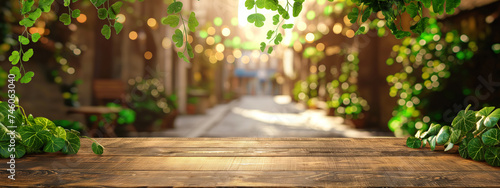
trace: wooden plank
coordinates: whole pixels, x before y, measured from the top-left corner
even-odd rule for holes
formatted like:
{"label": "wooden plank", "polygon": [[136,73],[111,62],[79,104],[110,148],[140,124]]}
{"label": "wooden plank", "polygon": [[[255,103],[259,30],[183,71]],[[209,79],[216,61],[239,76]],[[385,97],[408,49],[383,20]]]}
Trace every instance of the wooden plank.
{"label": "wooden plank", "polygon": [[412,187],[416,186],[437,187],[465,187],[469,186],[480,187],[495,187],[500,185],[500,172],[490,172],[486,173],[477,171],[457,172],[413,171],[408,172],[402,171],[388,171],[382,172],[372,171],[361,173],[354,171],[337,172],[329,171],[264,171],[260,172],[250,171],[121,171],[103,170],[93,171],[71,170],[45,170],[41,171],[19,170],[16,181],[6,182],[5,178],[0,178],[0,185],[7,183],[12,186],[58,186],[81,187],[100,187],[104,186],[119,187],[173,186],[212,186],[246,186],[251,187],[260,186],[299,187],[297,186],[316,187]]}

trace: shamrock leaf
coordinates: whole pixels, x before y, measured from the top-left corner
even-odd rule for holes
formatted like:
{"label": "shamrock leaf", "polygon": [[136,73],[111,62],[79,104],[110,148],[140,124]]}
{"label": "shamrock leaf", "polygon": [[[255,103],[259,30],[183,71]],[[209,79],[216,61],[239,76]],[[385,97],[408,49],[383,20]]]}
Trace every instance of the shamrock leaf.
{"label": "shamrock leaf", "polygon": [[121,8],[121,7],[123,4],[123,3],[119,1],[117,2],[116,2],[112,5],[110,7],[108,11],[109,18],[111,19],[115,19],[117,14],[120,12]]}
{"label": "shamrock leaf", "polygon": [[189,29],[191,32],[195,32],[196,31],[195,29],[199,24],[198,20],[196,19],[195,14],[196,13],[192,12],[191,13],[188,20],[188,25]]}
{"label": "shamrock leaf", "polygon": [[259,13],[255,13],[253,14],[252,14],[247,17],[247,21],[250,23],[254,23],[256,27],[262,27],[264,25],[264,21],[266,20],[265,16]]}
{"label": "shamrock leaf", "polygon": [[101,34],[107,39],[109,39],[111,36],[111,30],[109,26],[107,25],[103,25],[102,29],[101,30]]}
{"label": "shamrock leaf", "polygon": [[100,8],[99,10],[98,8],[98,18],[102,20],[106,19],[108,16],[108,10],[104,8]]}
{"label": "shamrock leaf", "polygon": [[176,29],[172,37],[172,39],[175,44],[175,46],[179,48],[183,46],[184,43],[183,38],[183,34],[181,30],[180,29]]}
{"label": "shamrock leaf", "polygon": [[114,23],[114,27],[117,35],[118,34],[119,34],[122,29],[123,29],[123,25],[121,23],[117,22]]}
{"label": "shamrock leaf", "polygon": [[167,11],[168,14],[174,14],[178,13],[182,10],[183,4],[182,2],[177,1],[175,2],[174,2],[168,6]]}
{"label": "shamrock leaf", "polygon": [[260,44],[260,49],[263,53],[264,52],[266,45],[266,43],[262,42]]}
{"label": "shamrock leaf", "polygon": [[351,23],[355,23],[356,22],[358,18],[359,10],[357,7],[354,7],[351,12],[347,15],[349,20],[350,20]]}
{"label": "shamrock leaf", "polygon": [[190,62],[188,58],[187,60],[187,57],[183,54],[185,53],[179,52],[177,54],[179,58],[180,58],[186,62],[189,63]]}
{"label": "shamrock leaf", "polygon": [[20,60],[19,51],[12,51],[11,55],[9,57],[9,61],[10,61],[12,65],[16,65],[19,61]]}
{"label": "shamrock leaf", "polygon": [[72,18],[78,18],[80,16],[81,12],[80,10],[76,9],[77,10],[73,10],[72,13]]}
{"label": "shamrock leaf", "polygon": [[33,33],[31,37],[33,42],[36,43],[40,38],[41,37],[40,33],[34,33],[34,35]]}
{"label": "shamrock leaf", "polygon": [[281,21],[279,20],[280,16],[281,15],[277,14],[273,16],[273,25],[276,25]]}
{"label": "shamrock leaf", "polygon": [[246,0],[245,3],[245,7],[249,10],[253,8],[254,8],[255,4],[255,0]]}
{"label": "shamrock leaf", "polygon": [[34,52],[32,48],[30,48],[30,49],[26,51],[23,55],[22,60],[25,62],[29,61],[29,59],[33,56]]}
{"label": "shamrock leaf", "polygon": [[269,47],[267,53],[270,54],[273,52],[273,47],[271,47],[273,46]]}
{"label": "shamrock leaf", "polygon": [[281,32],[280,34],[279,32],[274,41],[274,42],[276,45],[280,43],[283,39]]}
{"label": "shamrock leaf", "polygon": [[29,83],[32,79],[33,75],[34,77],[34,72],[30,71],[28,72],[27,72],[23,75],[21,79],[21,83]]}
{"label": "shamrock leaf", "polygon": [[59,17],[59,21],[61,21],[64,25],[68,25],[71,24],[71,19],[69,14],[65,13],[61,14]]}
{"label": "shamrock leaf", "polygon": [[273,30],[269,30],[267,33],[267,35],[266,39],[271,39],[274,32]]}
{"label": "shamrock leaf", "polygon": [[167,17],[163,17],[161,20],[162,24],[167,25],[169,25],[171,27],[177,27],[179,23],[179,19],[180,20],[178,15],[168,15]]}

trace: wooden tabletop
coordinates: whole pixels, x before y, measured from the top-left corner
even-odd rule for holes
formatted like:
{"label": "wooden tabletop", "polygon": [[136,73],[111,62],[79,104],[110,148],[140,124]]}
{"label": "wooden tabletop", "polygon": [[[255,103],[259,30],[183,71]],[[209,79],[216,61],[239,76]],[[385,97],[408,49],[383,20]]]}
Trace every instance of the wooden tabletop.
{"label": "wooden tabletop", "polygon": [[461,158],[456,152],[430,151],[430,149],[413,149],[405,147],[405,139],[393,138],[217,138],[106,138],[97,140],[106,147],[104,155],[100,156],[91,153],[90,141],[83,139],[80,151],[77,155],[51,154],[28,155],[16,161],[16,181],[7,180],[6,159],[1,159],[0,186],[67,186],[71,187],[114,186],[140,187],[149,186],[268,186],[293,187],[299,186],[316,187],[337,187],[341,186],[372,187],[396,186],[401,187],[423,186],[474,187],[500,187],[500,168],[491,167],[484,162],[477,162]]}

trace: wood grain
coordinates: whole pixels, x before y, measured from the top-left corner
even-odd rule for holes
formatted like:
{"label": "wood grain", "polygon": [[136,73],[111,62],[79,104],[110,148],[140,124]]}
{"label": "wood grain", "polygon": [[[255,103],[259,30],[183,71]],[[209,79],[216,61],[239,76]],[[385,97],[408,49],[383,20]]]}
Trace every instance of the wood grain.
{"label": "wood grain", "polygon": [[282,138],[278,139],[268,138],[109,138],[97,140],[106,147],[104,156],[93,155],[90,148],[91,142],[83,138],[80,152],[76,155],[65,155],[59,153],[32,155],[16,160],[16,181],[10,181],[5,170],[0,171],[0,186],[46,186],[91,187],[109,186],[116,187],[179,186],[209,186],[231,186],[328,187],[412,187],[416,186],[481,187],[500,187],[500,168],[492,167],[483,162],[478,162],[461,158],[456,152],[431,151],[427,149],[413,149],[405,147],[405,140],[396,138]]}

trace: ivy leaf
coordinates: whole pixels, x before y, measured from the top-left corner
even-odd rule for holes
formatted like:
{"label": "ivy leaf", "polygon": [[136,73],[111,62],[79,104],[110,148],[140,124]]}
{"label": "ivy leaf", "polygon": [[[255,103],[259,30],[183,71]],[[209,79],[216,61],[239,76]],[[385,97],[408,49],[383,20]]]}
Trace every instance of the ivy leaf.
{"label": "ivy leaf", "polygon": [[461,141],[459,145],[459,150],[458,148],[460,156],[465,159],[469,158],[467,147],[468,144],[467,139],[466,141],[465,139]]}
{"label": "ivy leaf", "polygon": [[45,12],[49,12],[51,9],[51,5],[53,4],[54,0],[39,0],[39,2],[38,6],[41,11]]}
{"label": "ivy leaf", "polygon": [[179,52],[177,54],[179,58],[180,58],[186,62],[189,63],[190,62],[184,54],[185,53]]}
{"label": "ivy leaf", "polygon": [[23,5],[22,14],[26,14],[31,11],[32,7],[34,3],[34,0],[27,0],[23,2]]}
{"label": "ivy leaf", "polygon": [[80,139],[78,135],[78,134],[73,131],[66,130],[66,135],[65,144],[61,151],[62,153],[69,154],[75,154],[79,151],[80,147]]}
{"label": "ivy leaf", "polygon": [[8,150],[10,146],[9,147],[9,142],[0,142],[0,158],[10,158],[10,155],[13,154],[15,155],[15,158],[20,158],[26,154],[26,149],[24,145],[20,144],[16,144],[14,148],[15,148],[15,152],[13,153],[9,152]]}
{"label": "ivy leaf", "polygon": [[59,151],[65,146],[65,140],[61,138],[57,137],[56,137],[53,135],[52,135],[43,149],[45,152],[49,152],[51,153]]}
{"label": "ivy leaf", "polygon": [[100,8],[99,10],[98,8],[98,18],[102,20],[106,19],[108,16],[108,10],[104,8]]}
{"label": "ivy leaf", "polygon": [[300,13],[302,11],[303,5],[302,6],[303,2],[304,1],[295,1],[293,5],[293,17],[297,17]]}
{"label": "ivy leaf", "polygon": [[115,22],[114,25],[115,30],[116,34],[119,34],[123,28],[123,25],[119,22]]}
{"label": "ivy leaf", "polygon": [[162,24],[167,25],[168,25],[173,28],[178,26],[179,22],[179,16],[177,15],[168,15],[167,17],[163,17],[161,20]]}
{"label": "ivy leaf", "polygon": [[28,45],[30,41],[29,39],[21,35],[18,37],[18,40],[21,44],[26,45]]}
{"label": "ivy leaf", "polygon": [[442,126],[440,124],[436,124],[432,123],[428,131],[428,135],[430,136],[437,135],[439,132]]}
{"label": "ivy leaf", "polygon": [[44,117],[38,117],[34,119],[35,124],[42,126],[44,129],[55,130],[56,128],[55,122],[54,124],[51,120],[50,120]]}
{"label": "ivy leaf", "polygon": [[176,29],[174,34],[172,35],[172,39],[175,44],[175,46],[179,48],[183,46],[184,41],[183,40],[183,35],[181,30],[180,29]]}
{"label": "ivy leaf", "polygon": [[60,127],[56,127],[55,131],[55,135],[58,137],[66,140],[67,139],[66,132],[64,129],[65,128]]}
{"label": "ivy leaf", "polygon": [[191,13],[188,20],[188,25],[189,29],[191,32],[195,32],[197,30],[195,29],[199,24],[199,23],[195,16],[195,14],[196,13],[192,12]]}
{"label": "ivy leaf", "polygon": [[43,126],[39,125],[34,125],[32,126],[22,126],[18,131],[22,139],[22,143],[26,146],[32,148],[41,148],[49,139],[51,135],[50,135],[49,131],[43,128]]}
{"label": "ivy leaf", "polygon": [[366,28],[364,27],[366,26],[363,26],[359,28],[355,33],[355,35],[359,35],[364,33]]}
{"label": "ivy leaf", "polygon": [[480,120],[476,122],[476,129],[479,130],[483,128],[484,126],[484,121],[489,114],[496,108],[494,107],[485,107],[480,110],[476,112],[476,118],[480,118]]}
{"label": "ivy leaf", "polygon": [[0,125],[0,142],[5,141],[9,141],[10,139],[10,135],[7,133],[10,133],[10,129],[9,131],[1,122]]}
{"label": "ivy leaf", "polygon": [[490,128],[496,125],[500,118],[500,109],[497,109],[494,111],[486,117],[484,121],[484,125],[487,127],[491,127]]}
{"label": "ivy leaf", "polygon": [[183,4],[182,2],[177,1],[175,2],[174,2],[168,6],[167,11],[168,14],[174,14],[178,13],[182,10]]}
{"label": "ivy leaf", "polygon": [[450,141],[451,143],[456,144],[457,144],[460,139],[461,135],[461,130],[457,129],[453,129],[452,133],[451,131]]}
{"label": "ivy leaf", "polygon": [[407,6],[406,11],[410,16],[411,17],[413,18],[417,16],[419,11],[419,6],[418,8],[417,4],[413,3],[411,3]]}
{"label": "ivy leaf", "polygon": [[295,24],[283,24],[282,27],[284,29],[292,29],[294,25]]}
{"label": "ivy leaf", "polygon": [[484,160],[485,147],[481,141],[478,137],[477,137],[469,141],[467,147],[468,150],[468,153],[471,158],[476,161],[480,161]]}
{"label": "ivy leaf", "polygon": [[371,14],[372,13],[372,9],[369,7],[368,7],[364,10],[361,21],[363,22],[367,21],[367,20]]}
{"label": "ivy leaf", "polygon": [[449,143],[444,150],[445,152],[451,150],[453,148],[454,144],[453,143]]}
{"label": "ivy leaf", "polygon": [[421,148],[422,142],[421,140],[415,137],[408,137],[406,143],[407,146],[411,148],[418,149],[416,148]]}
{"label": "ivy leaf", "polygon": [[420,34],[424,32],[428,24],[429,18],[427,17],[422,18],[419,22],[418,22],[414,25],[409,28],[415,33]]}
{"label": "ivy leaf", "polygon": [[281,15],[277,14],[273,16],[273,25],[276,25],[281,21],[279,20],[280,16]]}
{"label": "ivy leaf", "polygon": [[283,39],[281,32],[280,34],[279,32],[274,41],[274,42],[277,46]]}
{"label": "ivy leaf", "polygon": [[451,134],[451,131],[449,126],[443,126],[439,132],[436,137],[436,140],[437,144],[442,145],[448,142],[449,139]]}
{"label": "ivy leaf", "polygon": [[467,132],[471,131],[474,127],[475,123],[476,120],[474,111],[467,109],[471,106],[469,105],[466,110],[464,110],[460,111],[454,119],[452,123],[452,126],[457,129],[461,130],[463,132]]}
{"label": "ivy leaf", "polygon": [[10,74],[14,74],[15,76],[15,80],[18,81],[21,77],[20,71],[19,67],[15,66],[13,66],[10,70],[9,72]]}
{"label": "ivy leaf", "polygon": [[29,60],[33,55],[34,54],[33,49],[30,48],[30,49],[25,52],[22,57],[23,61],[25,62],[29,61]]}
{"label": "ivy leaf", "polygon": [[273,34],[274,34],[274,31],[273,30],[269,30],[267,33],[267,35],[266,39],[271,39]]}
{"label": "ivy leaf", "polygon": [[256,27],[262,27],[264,25],[264,21],[266,20],[265,16],[259,13],[255,13],[253,14],[252,14],[247,17],[247,21],[250,23],[254,23]]}
{"label": "ivy leaf", "polygon": [[265,42],[261,42],[260,45],[260,49],[263,53],[264,52],[266,45],[266,43]]}
{"label": "ivy leaf", "polygon": [[350,20],[351,23],[355,23],[356,22],[358,18],[359,10],[357,7],[354,7],[351,12],[347,15],[349,20]]}
{"label": "ivy leaf", "polygon": [[186,41],[186,44],[187,52],[190,58],[194,58],[194,54],[192,46],[188,43]]}
{"label": "ivy leaf", "polygon": [[491,129],[482,134],[481,138],[482,138],[483,143],[487,146],[494,146],[498,144],[500,144],[500,129],[496,128],[492,128],[494,129]]}
{"label": "ivy leaf", "polygon": [[438,136],[433,136],[429,137],[429,143],[431,150],[435,150],[436,144],[436,137]]}
{"label": "ivy leaf", "polygon": [[103,25],[102,29],[101,30],[101,34],[107,39],[109,39],[111,36],[111,30],[109,26],[107,25]]}
{"label": "ivy leaf", "polygon": [[93,0],[95,1],[94,5],[97,7],[98,7],[104,4],[107,0]]}
{"label": "ivy leaf", "polygon": [[119,13],[123,4],[121,1],[117,1],[119,2],[116,2],[112,5],[110,7],[108,11],[109,17],[111,19],[115,19],[117,14]]}
{"label": "ivy leaf", "polygon": [[495,167],[499,167],[500,165],[500,147],[490,147],[486,149],[485,154],[485,159],[488,164]]}
{"label": "ivy leaf", "polygon": [[454,13],[455,9],[456,8],[460,5],[461,1],[462,0],[446,0],[446,13],[451,15],[452,14]]}
{"label": "ivy leaf", "polygon": [[102,145],[98,143],[94,142],[92,144],[92,150],[95,154],[100,155],[102,155],[104,151],[104,149]]}
{"label": "ivy leaf", "polygon": [[254,8],[255,4],[255,0],[246,0],[245,3],[245,7],[249,10],[253,8]]}
{"label": "ivy leaf", "polygon": [[269,47],[267,53],[270,54],[273,52],[273,47],[271,47],[273,46]]}
{"label": "ivy leaf", "polygon": [[11,55],[9,57],[9,61],[10,61],[12,65],[16,65],[19,61],[20,60],[19,51],[12,51]]}
{"label": "ivy leaf", "polygon": [[34,33],[34,35],[33,33],[31,37],[33,42],[36,43],[41,37],[42,36],[38,33]]}
{"label": "ivy leaf", "polygon": [[433,13],[434,12],[439,14],[443,14],[444,10],[444,5],[445,1],[443,0],[432,0]]}
{"label": "ivy leaf", "polygon": [[68,25],[71,24],[71,19],[69,14],[65,13],[63,13],[63,15],[62,13],[60,17],[59,15],[59,21],[61,21],[64,25]]}
{"label": "ivy leaf", "polygon": [[34,77],[34,72],[30,71],[28,72],[27,72],[23,75],[21,79],[21,83],[27,83],[31,82],[33,75]]}

